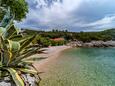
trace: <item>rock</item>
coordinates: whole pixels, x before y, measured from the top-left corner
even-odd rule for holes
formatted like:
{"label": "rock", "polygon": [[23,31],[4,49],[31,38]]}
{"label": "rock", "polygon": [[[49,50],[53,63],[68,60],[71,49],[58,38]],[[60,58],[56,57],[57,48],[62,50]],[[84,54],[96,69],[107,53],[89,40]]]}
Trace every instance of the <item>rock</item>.
{"label": "rock", "polygon": [[9,77],[5,77],[5,78],[0,80],[0,86],[16,86],[14,82],[10,80],[10,78]]}
{"label": "rock", "polygon": [[91,43],[84,43],[82,47],[93,47],[93,44]]}
{"label": "rock", "polygon": [[115,47],[115,41],[105,41],[107,42],[101,41],[93,41],[84,43],[81,41],[75,41],[71,42],[67,45],[74,47]]}
{"label": "rock", "polygon": [[25,81],[26,85],[27,86],[28,86],[29,83],[29,86],[38,86],[39,80],[40,82],[40,78],[36,75],[37,76],[32,76],[29,74],[24,74],[22,75]]}
{"label": "rock", "polygon": [[[38,83],[40,82],[40,78],[36,75],[37,76],[32,76],[29,74],[23,74],[22,76],[25,81],[25,86],[38,86],[39,84]],[[0,80],[0,86],[16,86],[14,82],[9,79],[11,78],[8,77],[3,78],[5,79]]]}

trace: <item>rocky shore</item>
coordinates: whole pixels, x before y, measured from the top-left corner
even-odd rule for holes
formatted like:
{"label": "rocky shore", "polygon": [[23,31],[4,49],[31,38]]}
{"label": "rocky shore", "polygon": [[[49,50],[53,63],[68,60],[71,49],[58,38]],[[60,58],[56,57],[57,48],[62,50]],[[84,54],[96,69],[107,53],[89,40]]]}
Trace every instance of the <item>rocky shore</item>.
{"label": "rocky shore", "polygon": [[107,42],[101,41],[97,41],[85,42],[85,43],[81,41],[72,41],[74,42],[69,42],[71,43],[67,44],[68,46],[77,47],[115,47],[115,41],[105,41]]}

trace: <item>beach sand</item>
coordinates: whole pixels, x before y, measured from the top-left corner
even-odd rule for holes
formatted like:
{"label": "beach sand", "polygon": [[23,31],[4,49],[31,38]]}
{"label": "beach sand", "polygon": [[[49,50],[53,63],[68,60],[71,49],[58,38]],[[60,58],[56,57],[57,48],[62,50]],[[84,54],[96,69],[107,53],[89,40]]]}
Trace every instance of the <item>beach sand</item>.
{"label": "beach sand", "polygon": [[40,72],[44,72],[47,71],[47,65],[60,55],[60,54],[63,50],[68,49],[71,47],[69,46],[53,46],[55,47],[43,48],[47,50],[43,52],[45,52],[45,54],[37,54],[33,57],[38,57],[36,56],[41,57],[47,57],[47,58],[40,61],[35,61],[33,65],[34,65],[36,69]]}

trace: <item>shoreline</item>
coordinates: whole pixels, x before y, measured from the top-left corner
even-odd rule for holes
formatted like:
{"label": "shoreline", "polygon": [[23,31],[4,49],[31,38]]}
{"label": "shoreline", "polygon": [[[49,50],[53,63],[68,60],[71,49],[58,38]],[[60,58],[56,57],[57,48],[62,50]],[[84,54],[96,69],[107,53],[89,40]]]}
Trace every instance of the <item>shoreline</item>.
{"label": "shoreline", "polygon": [[99,47],[97,48],[106,47],[115,47],[115,41],[110,40],[112,41],[100,41],[102,40],[98,41],[93,41],[93,40],[89,42],[78,41],[77,39],[77,41],[73,41],[67,44],[70,46],[75,47]]}
{"label": "shoreline", "polygon": [[[64,46],[66,45],[62,46],[55,46],[47,48],[42,48],[47,50],[43,52],[46,54],[38,54],[33,56],[38,57],[39,56],[40,57],[44,57],[47,59],[44,59],[40,61],[35,61],[33,64],[36,69],[40,72],[44,72],[48,70],[47,69],[48,64],[59,56],[61,52],[72,47],[68,46]],[[46,57],[47,57],[48,58],[46,58]]]}

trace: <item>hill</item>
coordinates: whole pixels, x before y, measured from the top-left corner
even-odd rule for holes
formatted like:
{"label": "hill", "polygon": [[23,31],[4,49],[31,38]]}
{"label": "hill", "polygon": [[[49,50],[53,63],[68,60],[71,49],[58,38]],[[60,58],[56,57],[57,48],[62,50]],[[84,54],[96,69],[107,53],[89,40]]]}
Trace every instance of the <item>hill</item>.
{"label": "hill", "polygon": [[27,35],[37,34],[41,36],[41,37],[50,38],[48,39],[59,38],[63,38],[68,41],[72,41],[77,40],[85,42],[89,42],[93,40],[97,41],[101,40],[102,41],[115,40],[115,29],[110,29],[98,32],[68,32],[67,30],[63,31],[55,30],[45,32],[47,31],[38,31],[25,29],[23,32],[24,33]]}

